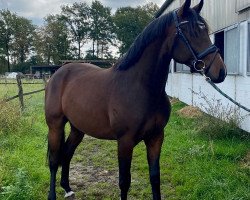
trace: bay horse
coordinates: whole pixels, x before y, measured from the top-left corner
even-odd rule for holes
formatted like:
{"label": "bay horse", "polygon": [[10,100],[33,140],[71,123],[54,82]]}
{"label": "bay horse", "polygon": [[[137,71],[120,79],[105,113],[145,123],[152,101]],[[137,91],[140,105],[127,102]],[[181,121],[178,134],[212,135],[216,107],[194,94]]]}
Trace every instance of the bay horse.
{"label": "bay horse", "polygon": [[[216,47],[211,43],[208,32],[208,27],[204,19],[199,15],[203,5],[203,0],[197,5],[191,8],[191,0],[186,0],[180,8],[153,20],[136,39],[127,53],[112,67],[108,69],[102,69],[92,64],[70,63],[63,66],[52,76],[46,88],[45,105],[46,122],[49,128],[48,137],[48,153],[50,173],[50,188],[48,199],[56,200],[55,184],[58,167],[62,166],[61,179],[61,185],[66,193],[65,198],[75,194],[69,186],[69,166],[75,150],[86,134],[99,139],[117,140],[118,150],[120,200],[126,200],[131,180],[131,175],[130,171],[133,149],[139,142],[144,141],[147,151],[151,187],[154,200],[161,200],[160,187],[160,168],[159,163],[161,148],[164,137],[164,128],[169,119],[171,109],[170,102],[165,91],[165,87],[169,71],[169,66],[171,59],[189,66],[192,71],[197,71],[217,84],[225,80],[226,74],[226,67]],[[68,121],[71,127],[71,131],[66,141],[64,127]]]}

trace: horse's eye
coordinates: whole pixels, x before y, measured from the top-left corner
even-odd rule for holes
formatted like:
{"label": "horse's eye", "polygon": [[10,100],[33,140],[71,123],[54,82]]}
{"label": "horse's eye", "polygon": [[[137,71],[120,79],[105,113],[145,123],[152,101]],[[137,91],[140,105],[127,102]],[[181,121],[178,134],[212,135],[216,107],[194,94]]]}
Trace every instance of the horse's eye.
{"label": "horse's eye", "polygon": [[204,23],[200,22],[198,22],[198,25],[200,29],[205,29],[206,27]]}

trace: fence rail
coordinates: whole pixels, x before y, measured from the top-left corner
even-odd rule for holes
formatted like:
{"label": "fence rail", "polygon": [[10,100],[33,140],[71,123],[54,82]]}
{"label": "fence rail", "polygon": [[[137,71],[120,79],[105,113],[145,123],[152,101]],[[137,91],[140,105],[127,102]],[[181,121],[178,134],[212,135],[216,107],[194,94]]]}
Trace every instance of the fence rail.
{"label": "fence rail", "polygon": [[10,82],[12,83],[5,82],[7,83],[0,83],[1,84],[17,84],[18,88],[18,94],[14,96],[10,97],[6,99],[0,100],[3,102],[8,102],[17,98],[19,98],[20,106],[22,110],[24,107],[24,102],[23,97],[29,95],[41,92],[45,90],[45,88],[33,91],[25,93],[24,94],[22,85],[25,84],[41,84],[39,85],[43,84],[44,86],[45,87],[47,82],[45,78],[43,79],[43,83],[22,83],[22,81],[21,76],[17,75],[16,77],[16,81],[18,82],[14,83]]}
{"label": "fence rail", "polygon": [[[40,85],[45,83],[40,83],[36,82],[38,83],[32,83],[24,82],[21,84],[34,85]],[[15,82],[8,82],[6,83],[0,82],[1,85],[6,85],[11,84],[9,85],[18,84]]]}

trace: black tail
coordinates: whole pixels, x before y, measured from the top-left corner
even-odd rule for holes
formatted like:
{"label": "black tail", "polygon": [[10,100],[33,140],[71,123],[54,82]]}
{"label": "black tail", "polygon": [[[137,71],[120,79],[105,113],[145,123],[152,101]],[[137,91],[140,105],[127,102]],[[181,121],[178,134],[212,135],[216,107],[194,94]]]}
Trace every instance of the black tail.
{"label": "black tail", "polygon": [[49,166],[48,165],[49,161],[49,150],[48,139],[48,135],[45,140],[46,143],[47,141],[47,148],[46,161],[45,165]]}

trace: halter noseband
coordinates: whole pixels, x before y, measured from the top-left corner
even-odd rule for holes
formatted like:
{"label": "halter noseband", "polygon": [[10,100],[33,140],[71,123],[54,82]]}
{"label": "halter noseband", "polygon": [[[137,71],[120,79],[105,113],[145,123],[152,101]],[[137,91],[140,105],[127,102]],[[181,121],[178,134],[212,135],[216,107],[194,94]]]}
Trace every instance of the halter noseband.
{"label": "halter noseband", "polygon": [[[181,24],[182,25],[189,22],[188,21],[180,22],[177,14],[177,10],[173,12],[173,16],[177,32],[176,35],[181,37],[186,47],[188,48],[192,55],[194,59],[192,61],[192,66],[194,70],[200,73],[207,78],[205,74],[208,72],[211,66],[214,61],[216,56],[219,51],[219,49],[214,45],[212,45],[202,52],[198,54],[197,54],[191,46],[185,35],[184,36],[183,32],[181,28]],[[214,56],[207,68],[205,62],[201,59],[203,58],[210,54],[214,52]],[[200,64],[202,67],[197,68]]]}

